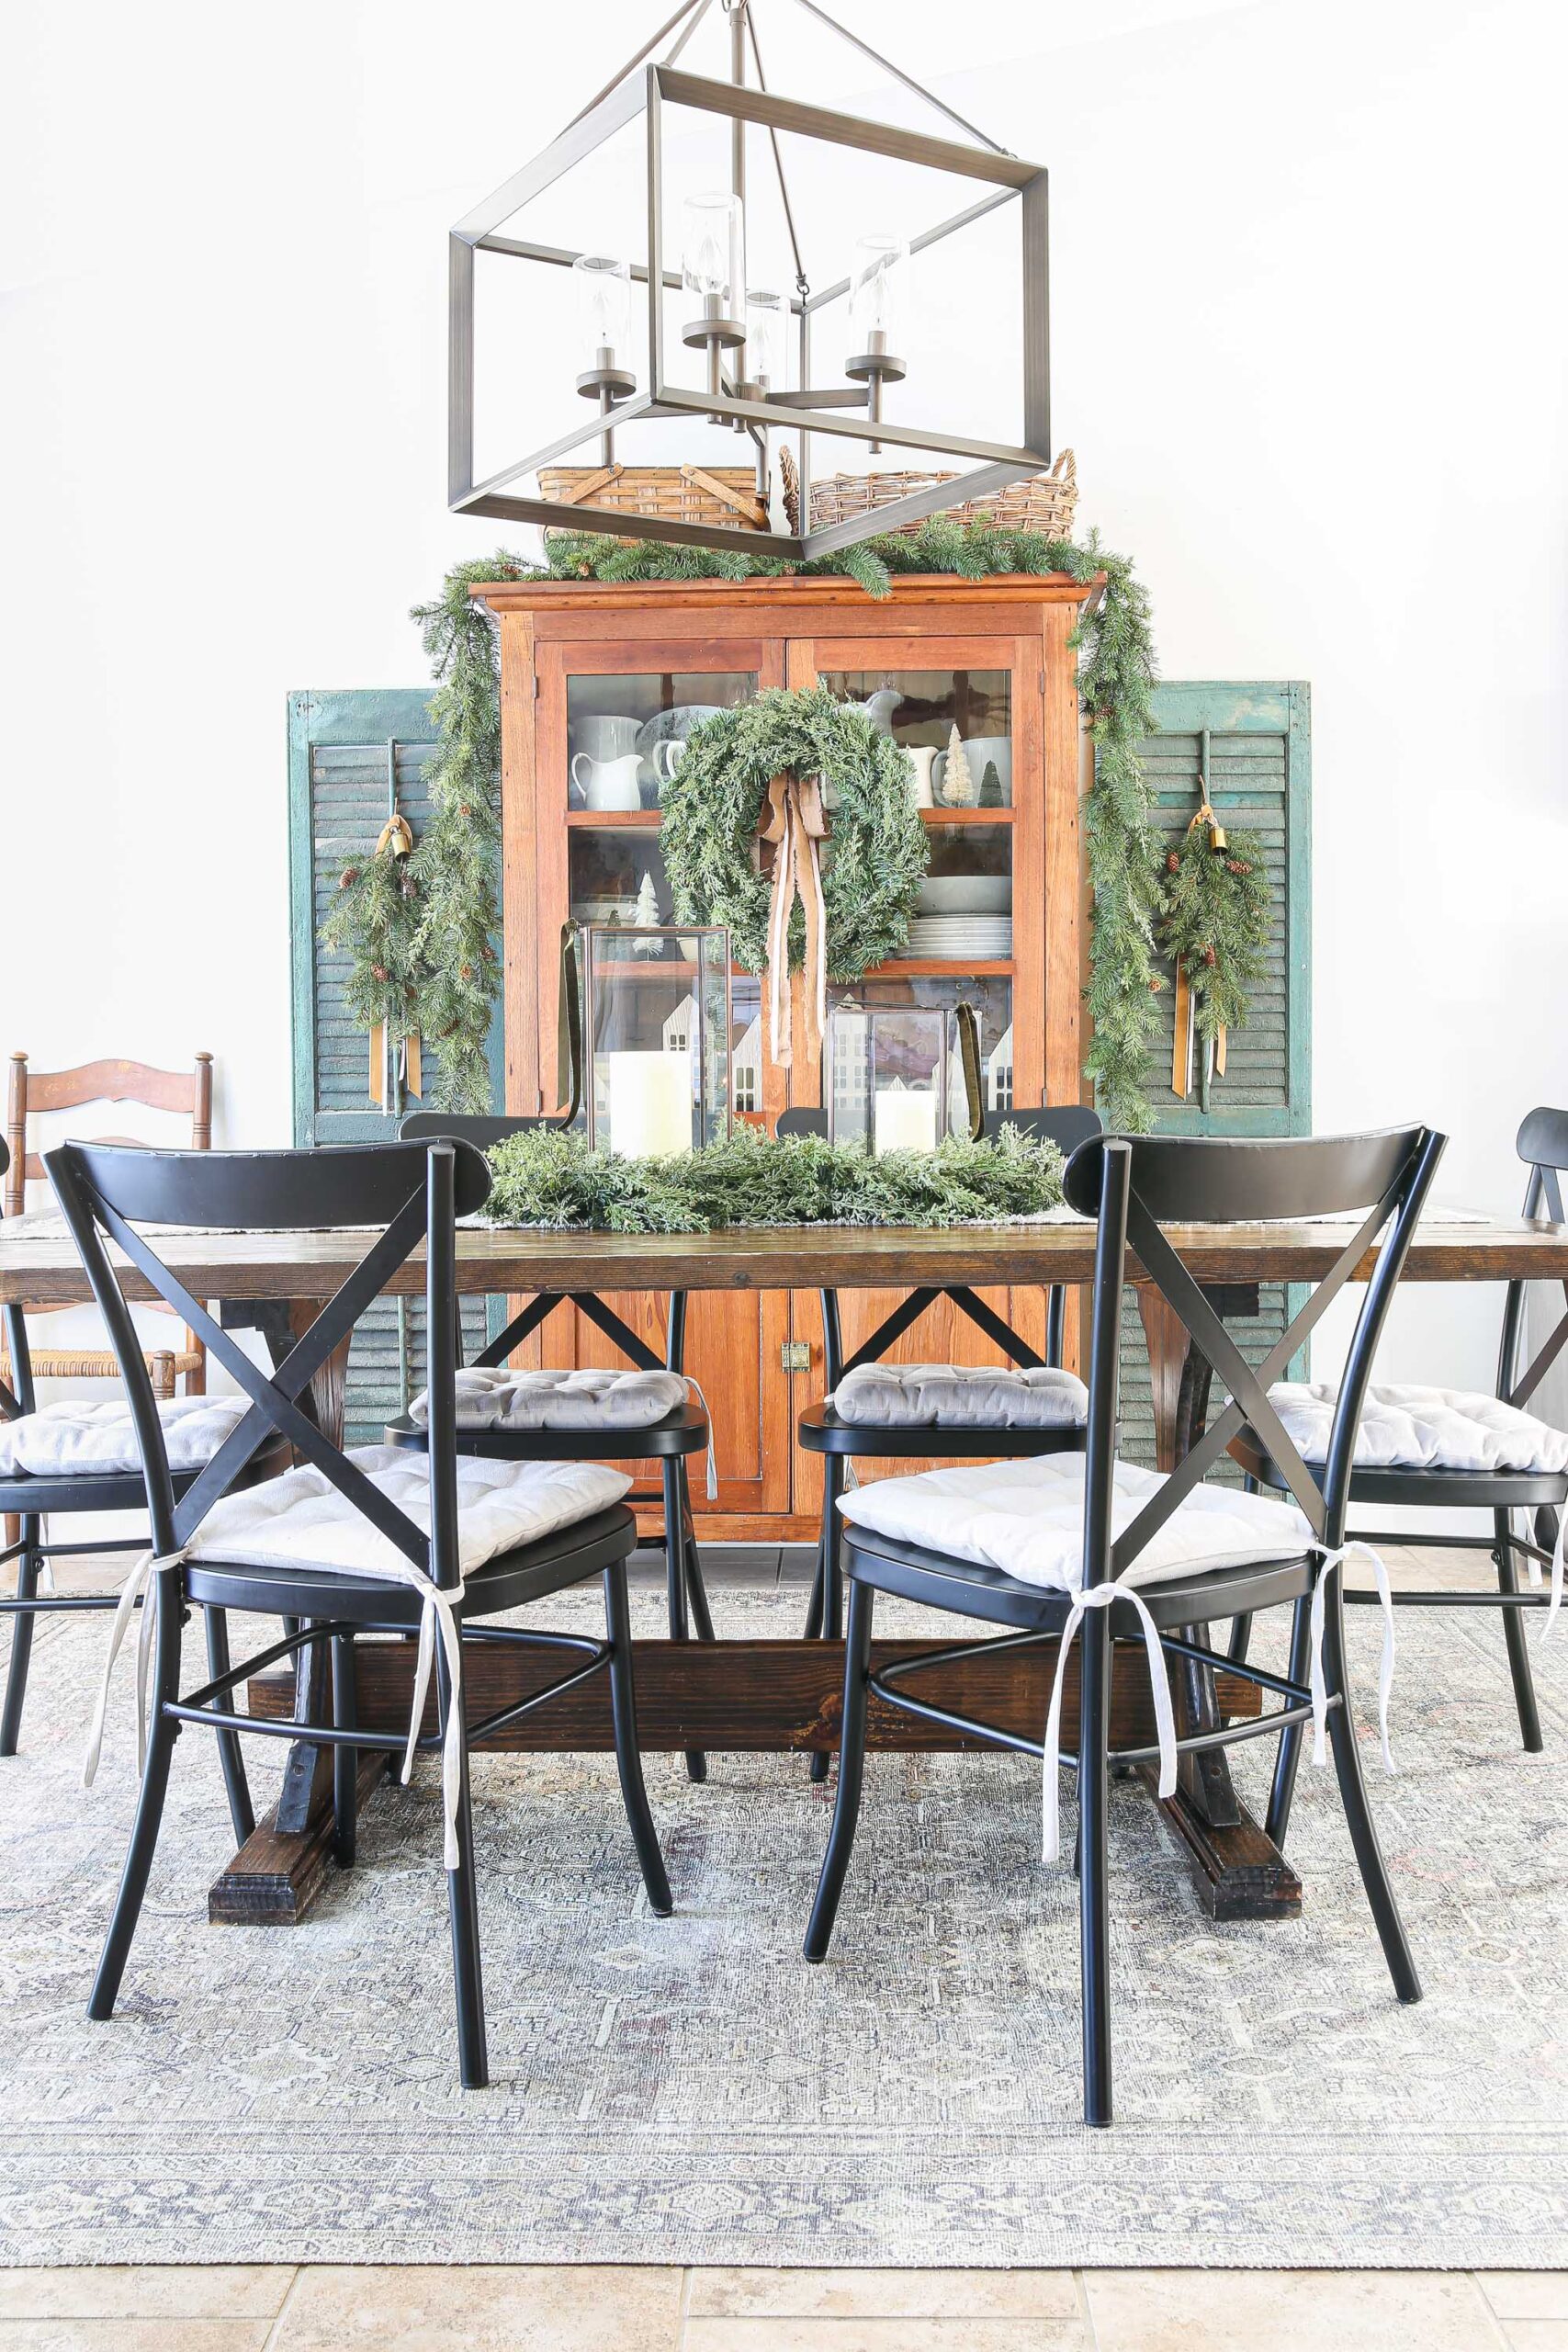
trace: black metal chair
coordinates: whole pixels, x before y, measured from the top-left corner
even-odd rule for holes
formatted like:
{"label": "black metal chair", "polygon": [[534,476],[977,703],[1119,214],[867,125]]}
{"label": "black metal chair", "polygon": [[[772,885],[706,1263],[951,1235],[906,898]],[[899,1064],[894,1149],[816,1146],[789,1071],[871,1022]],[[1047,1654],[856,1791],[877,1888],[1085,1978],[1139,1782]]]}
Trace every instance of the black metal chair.
{"label": "black metal chair", "polygon": [[[17,1753],[36,1621],[41,1615],[112,1611],[119,1606],[119,1594],[39,1592],[45,1565],[57,1559],[146,1551],[146,1537],[107,1536],[71,1543],[45,1540],[42,1521],[51,1514],[85,1515],[144,1510],[145,1488],[141,1467],[129,1453],[123,1466],[51,1474],[11,1465],[0,1470],[0,1518],[17,1527],[17,1539],[0,1548],[0,1567],[16,1562],[16,1594],[0,1600],[0,1613],[12,1621],[12,1642],[0,1720],[0,1758]],[[20,1432],[16,1426],[38,1411],[24,1308],[10,1305],[0,1311],[14,1391],[0,1379],[0,1425],[9,1426],[10,1453]],[[220,1740],[235,1838],[243,1844],[255,1826],[236,1743],[228,1733]],[[225,1671],[229,1658],[224,1612],[214,1609],[205,1620],[209,1659],[213,1673]],[[246,1478],[271,1476],[287,1463],[287,1453],[275,1447],[250,1465]],[[158,1399],[158,1410],[164,1422],[190,1415],[185,1402],[165,1413],[173,1399]],[[193,1469],[173,1474],[175,1496],[185,1495],[198,1474]],[[219,1431],[221,1419],[210,1399],[202,1418]],[[7,1147],[0,1140],[0,1176],[8,1167]]]}
{"label": "black metal chair", "polygon": [[[141,1643],[152,1651],[151,1699],[141,1794],[120,1888],[88,2008],[94,2019],[111,2016],[152,1861],[175,1738],[184,1725],[297,1738],[333,1747],[340,1824],[352,1810],[359,1749],[443,1754],[448,1883],[461,2080],[477,2088],[489,2079],[467,1760],[470,1744],[601,1670],[609,1674],[621,1792],[650,1904],[662,1916],[672,1903],[643,1783],[636,1729],[625,1563],[637,1541],[634,1516],[620,1504],[593,1508],[542,1540],[518,1543],[462,1571],[463,1518],[479,1465],[458,1461],[453,1427],[457,1314],[454,1216],[482,1204],[491,1181],[482,1159],[465,1146],[439,1143],[260,1153],[180,1153],[66,1144],[45,1159],[120,1362],[141,1450],[153,1547],[126,1586],[116,1627],[117,1645],[145,1587]],[[385,1227],[270,1379],[257,1369],[135,1229],[141,1224],[301,1228]],[[400,1457],[385,1448],[347,1453],[328,1441],[299,1402],[312,1377],[423,1238],[427,1244],[426,1296],[431,1339],[426,1531],[381,1483]],[[105,1239],[114,1240],[157,1295],[179,1309],[250,1400],[252,1408],[206,1469],[176,1497],[147,1374]],[[407,1736],[365,1731],[354,1722],[354,1641],[371,1630],[420,1635],[420,1658]],[[572,1669],[522,1703],[465,1724],[461,1650],[473,1640],[542,1646],[574,1658]],[[233,1693],[254,1674],[310,1645],[332,1645],[336,1707],[333,1724],[264,1721],[235,1712]],[[282,1616],[285,1636],[184,1697],[180,1690],[182,1619],[189,1608]],[[475,1621],[546,1598],[596,1575],[604,1582],[606,1639],[478,1625]],[[319,1526],[283,1527],[290,1480],[299,1480],[307,1520],[335,1494],[380,1544],[345,1567],[321,1565]],[[248,1498],[273,1500],[265,1538],[234,1510],[236,1476],[275,1430],[308,1464]],[[423,1737],[423,1694],[432,1650],[435,1654],[438,1729]]]}
{"label": "black metal chair", "polygon": [[[1551,1566],[1555,1589],[1561,1589],[1562,1515],[1568,1505],[1568,1472],[1544,1467],[1493,1472],[1432,1466],[1364,1466],[1351,1463],[1348,1493],[1351,1505],[1483,1510],[1493,1512],[1493,1537],[1400,1531],[1398,1542],[1446,1549],[1488,1551],[1497,1572],[1496,1592],[1402,1589],[1392,1595],[1394,1607],[1500,1610],[1505,1637],[1523,1747],[1533,1754],[1544,1747],[1522,1611],[1551,1606],[1551,1594],[1521,1589],[1516,1556]],[[1529,1170],[1522,1215],[1564,1222],[1562,1172],[1568,1169],[1568,1111],[1541,1106],[1526,1115],[1516,1138],[1518,1156]],[[1563,1315],[1528,1366],[1518,1366],[1524,1334],[1525,1283],[1517,1279],[1506,1287],[1495,1397],[1513,1408],[1525,1408],[1568,1342],[1568,1312]],[[1288,1484],[1282,1468],[1253,1430],[1244,1429],[1230,1450],[1257,1485],[1278,1490]],[[1288,1734],[1269,1823],[1269,1835],[1281,1843],[1288,1822],[1300,1734]],[[1232,1652],[1243,1656],[1250,1634],[1245,1618],[1233,1630]],[[1531,1522],[1535,1542],[1514,1532],[1516,1511]],[[1377,1596],[1352,1589],[1345,1597],[1351,1605],[1374,1601]],[[1397,1383],[1382,1393],[1396,1401],[1401,1393]]]}
{"label": "black metal chair", "polygon": [[[842,1579],[836,1555],[837,1510],[851,1459],[889,1461],[939,1455],[962,1459],[1031,1458],[1084,1447],[1084,1428],[998,1424],[955,1428],[929,1423],[893,1426],[846,1422],[832,1399],[840,1381],[862,1365],[873,1363],[939,1298],[945,1296],[1021,1370],[1062,1369],[1066,1290],[1054,1284],[1047,1291],[1046,1353],[1043,1358],[967,1285],[917,1287],[845,1361],[837,1292],[820,1292],[827,1397],[801,1413],[797,1430],[802,1449],[824,1457],[821,1532],[805,1637],[838,1639],[842,1632]],[[986,1114],[988,1133],[1010,1125],[1031,1138],[1053,1142],[1066,1155],[1102,1132],[1102,1121],[1093,1109],[1070,1106],[1001,1111]],[[776,1131],[782,1136],[828,1136],[828,1114],[820,1109],[798,1109],[781,1114]],[[813,1781],[826,1780],[830,1759],[818,1752],[810,1762]]]}
{"label": "black metal chair", "polygon": [[[471,1429],[457,1421],[458,1452],[525,1461],[583,1459],[611,1453],[615,1459],[658,1464],[661,1479],[668,1620],[671,1640],[713,1642],[715,1634],[696,1544],[686,1464],[691,1456],[709,1451],[712,1437],[708,1415],[687,1398],[683,1404],[649,1426],[604,1430]],[[685,1292],[669,1294],[663,1364],[642,1339],[594,1293],[570,1294],[573,1305],[640,1371],[668,1371],[682,1378],[687,1299]],[[512,1134],[561,1128],[566,1122],[547,1116],[487,1116],[416,1113],[402,1119],[399,1134],[405,1138],[452,1137],[483,1150]],[[498,1368],[562,1300],[554,1295],[535,1297],[475,1358],[471,1369]],[[423,1429],[406,1413],[386,1426],[388,1442],[416,1447],[423,1443]],[[694,1781],[705,1780],[705,1757],[695,1750],[686,1752],[687,1772]]]}
{"label": "black metal chair", "polygon": [[[1082,1476],[1081,1589],[1075,1595],[852,1523],[845,1544],[850,1593],[840,1780],[829,1840],[804,1950],[813,1962],[828,1953],[862,1798],[868,1695],[1008,1748],[1051,1758],[1067,1645],[1082,1623],[1077,1752],[1055,1759],[1077,1770],[1083,2001],[1084,2115],[1094,2125],[1112,2118],[1109,1999],[1107,1806],[1109,1769],[1160,1761],[1161,1793],[1169,1793],[1179,1756],[1290,1729],[1315,1714],[1328,1735],[1354,1851],[1399,1999],[1421,1996],[1369,1809],[1346,1692],[1341,1581],[1350,1457],[1378,1338],[1445,1139],[1422,1129],[1296,1142],[1110,1137],[1081,1146],[1066,1170],[1068,1201],[1097,1218],[1088,1439]],[[1258,1368],[1247,1364],[1160,1226],[1363,1211],[1357,1235]],[[1151,1485],[1141,1509],[1117,1485],[1117,1421],[1122,1297],[1130,1250],[1200,1345],[1231,1398],[1175,1472]],[[905,1687],[912,1675],[953,1655],[940,1649],[872,1671],[873,1602],[879,1589],[1005,1627],[998,1646],[1059,1644],[1051,1713],[1042,1743],[928,1705]],[[1298,1557],[1266,1556],[1276,1545],[1258,1542],[1258,1559],[1143,1584],[1127,1573],[1217,1462],[1247,1418],[1269,1433],[1311,1534]],[[1158,1748],[1111,1749],[1110,1684],[1112,1637],[1141,1634],[1148,1645],[1210,1672],[1228,1666],[1283,1702],[1269,1713],[1175,1737],[1164,1673],[1150,1666],[1156,1715],[1167,1714]],[[1265,1393],[1384,1227],[1387,1230],[1356,1327],[1321,1486],[1297,1458]],[[1286,1678],[1232,1663],[1190,1636],[1192,1627],[1291,1603],[1299,1635],[1320,1612],[1322,1661],[1310,1663],[1298,1638]],[[845,1509],[887,1516],[903,1481],[865,1488]],[[1046,1814],[1054,1815],[1055,1774],[1047,1767]]]}

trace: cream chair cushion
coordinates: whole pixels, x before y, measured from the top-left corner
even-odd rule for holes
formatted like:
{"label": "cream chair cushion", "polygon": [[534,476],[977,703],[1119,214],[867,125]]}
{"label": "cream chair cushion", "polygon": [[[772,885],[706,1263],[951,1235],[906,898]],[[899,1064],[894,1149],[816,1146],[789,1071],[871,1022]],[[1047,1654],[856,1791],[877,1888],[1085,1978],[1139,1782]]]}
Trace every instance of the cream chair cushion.
{"label": "cream chair cushion", "polygon": [[1088,1418],[1088,1390],[1076,1375],[1063,1370],[972,1367],[942,1363],[869,1363],[852,1370],[840,1381],[831,1399],[840,1420],[854,1426],[883,1427],[932,1426],[957,1429],[986,1427],[1029,1428],[1083,1427]]}
{"label": "cream chair cushion", "polygon": [[[671,1372],[603,1369],[517,1371],[503,1368],[462,1368],[456,1374],[457,1428],[464,1430],[639,1430],[659,1423],[687,1402],[687,1385],[682,1377]],[[428,1392],[423,1392],[410,1404],[410,1418],[421,1428],[428,1423]]]}
{"label": "cream chair cushion", "polygon": [[[1001,1462],[874,1481],[840,1500],[846,1521],[941,1554],[991,1566],[1024,1584],[1074,1593],[1081,1587],[1086,1457],[1074,1452],[1025,1462]],[[1200,1486],[1181,1502],[1120,1579],[1124,1586],[1142,1586],[1211,1570],[1300,1556],[1313,1543],[1309,1524],[1295,1505],[1213,1486]],[[1164,1475],[1121,1462],[1115,1467],[1111,1529],[1119,1536],[1166,1482]]]}
{"label": "cream chair cushion", "polygon": [[[1357,1468],[1410,1467],[1480,1473],[1568,1471],[1568,1435],[1520,1409],[1484,1394],[1429,1386],[1393,1384],[1370,1385],[1352,1457]],[[1325,1461],[1338,1390],[1337,1383],[1278,1384],[1269,1393],[1283,1426],[1304,1461],[1317,1464]]]}
{"label": "cream chair cushion", "polygon": [[[141,1473],[141,1460],[128,1401],[123,1396],[96,1401],[58,1399],[14,1420],[0,1421],[0,1477],[20,1474],[48,1476]],[[210,1460],[249,1408],[249,1400],[240,1396],[221,1395],[162,1400],[157,1405],[170,1467],[175,1474],[197,1470]]]}

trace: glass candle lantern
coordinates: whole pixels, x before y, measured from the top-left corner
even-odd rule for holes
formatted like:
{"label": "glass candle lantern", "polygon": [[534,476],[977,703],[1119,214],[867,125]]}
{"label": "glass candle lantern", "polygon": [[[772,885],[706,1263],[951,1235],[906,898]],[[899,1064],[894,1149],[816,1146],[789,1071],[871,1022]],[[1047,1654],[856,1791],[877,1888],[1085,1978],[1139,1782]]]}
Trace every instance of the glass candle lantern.
{"label": "glass candle lantern", "polygon": [[697,297],[705,313],[716,317],[734,317],[743,304],[745,284],[743,203],[739,197],[727,190],[701,192],[686,198],[682,209],[682,280],[687,292]]}
{"label": "glass candle lantern", "polygon": [[588,926],[582,930],[584,1100],[590,1145],[628,1158],[683,1151],[727,1138],[730,1123],[730,956],[728,933],[725,928]]}
{"label": "glass candle lantern", "polygon": [[580,367],[582,371],[623,367],[629,345],[630,296],[630,266],[624,258],[581,254],[571,264],[577,293],[581,351]]}
{"label": "glass candle lantern", "polygon": [[853,249],[849,298],[850,338],[855,352],[897,354],[904,350],[908,322],[909,248],[903,240],[889,232],[874,232],[857,239]]}
{"label": "glass candle lantern", "polygon": [[933,1150],[950,1126],[949,1017],[945,1009],[934,1006],[873,1010],[848,999],[830,1007],[828,1038],[829,1129],[835,1141],[862,1141],[874,1154],[894,1149]]}
{"label": "glass candle lantern", "polygon": [[763,393],[770,390],[784,388],[784,329],[786,319],[784,298],[778,292],[753,288],[748,292],[746,307],[746,330],[745,376],[748,385]]}

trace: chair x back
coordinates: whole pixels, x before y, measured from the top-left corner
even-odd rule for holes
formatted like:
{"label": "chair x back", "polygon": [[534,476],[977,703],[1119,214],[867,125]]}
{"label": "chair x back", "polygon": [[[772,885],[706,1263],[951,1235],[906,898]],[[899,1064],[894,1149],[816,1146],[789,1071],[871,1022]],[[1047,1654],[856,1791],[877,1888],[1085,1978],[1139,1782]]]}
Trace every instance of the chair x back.
{"label": "chair x back", "polygon": [[[1343,1544],[1351,1454],[1375,1350],[1444,1141],[1423,1128],[1340,1138],[1268,1141],[1105,1137],[1083,1144],[1068,1163],[1064,1184],[1069,1204],[1098,1220],[1082,1502],[1081,1584],[1035,1583],[852,1524],[845,1545],[850,1594],[839,1797],[805,1950],[809,1960],[827,1956],[861,1799],[868,1695],[1047,1762],[1047,1823],[1055,1818],[1055,1729],[1063,1679],[1060,1655],[1045,1739],[1037,1744],[970,1717],[928,1707],[905,1688],[908,1679],[952,1654],[939,1650],[871,1668],[872,1605],[877,1589],[1013,1629],[1001,1642],[1067,1641],[1082,1624],[1077,1754],[1059,1758],[1077,1771],[1086,2121],[1108,2123],[1111,2113],[1109,2006],[1107,1804],[1109,1767],[1160,1760],[1164,1773],[1181,1757],[1249,1737],[1295,1735],[1314,1714],[1325,1723],[1353,1846],[1395,1987],[1403,2000],[1420,1993],[1371,1818],[1345,1693],[1341,1579],[1329,1573]],[[1295,1607],[1289,1675],[1234,1668],[1284,1702],[1267,1716],[1203,1725],[1178,1739],[1169,1724],[1159,1747],[1116,1751],[1109,1746],[1111,1635],[1141,1634],[1152,1648],[1207,1675],[1228,1665],[1199,1637],[1209,1621],[1288,1602]],[[1212,1427],[1117,1530],[1118,1415],[1123,1290],[1134,1264],[1180,1317],[1230,1396]],[[1354,1216],[1357,1229],[1262,1365],[1247,1364],[1182,1259],[1182,1227]],[[1139,1582],[1139,1559],[1247,1423],[1267,1434],[1311,1532],[1299,1558],[1280,1555],[1279,1528],[1250,1562]],[[1355,1329],[1322,1481],[1299,1459],[1266,1389],[1383,1235]],[[1322,1665],[1306,1686],[1314,1611],[1323,1622]],[[1164,1703],[1163,1669],[1155,1687],[1156,1715]]]}
{"label": "chair x back", "polygon": [[[1355,1467],[1351,1476],[1350,1502],[1387,1508],[1491,1511],[1493,1525],[1490,1537],[1427,1529],[1407,1532],[1403,1540],[1425,1547],[1490,1553],[1496,1575],[1496,1590],[1404,1589],[1393,1596],[1394,1606],[1435,1610],[1492,1608],[1500,1611],[1521,1740],[1526,1752],[1540,1753],[1544,1747],[1524,1612],[1551,1606],[1562,1578],[1562,1540],[1568,1497],[1568,1473],[1539,1463],[1533,1468],[1482,1469],[1420,1464]],[[1568,1310],[1560,1317],[1529,1360],[1521,1363],[1526,1342],[1526,1283],[1517,1279],[1506,1287],[1495,1392],[1500,1402],[1524,1412],[1534,1405],[1542,1383],[1568,1347]],[[1529,1170],[1522,1216],[1564,1223],[1564,1175],[1568,1169],[1568,1112],[1541,1105],[1529,1114],[1518,1129],[1516,1150]],[[1283,1482],[1282,1466],[1250,1432],[1232,1448],[1240,1463],[1261,1484],[1278,1489]],[[1552,1568],[1552,1593],[1525,1589],[1518,1572],[1521,1560]],[[1288,1775],[1269,1834],[1287,1824],[1290,1790]],[[1247,1640],[1245,1623],[1235,1630],[1238,1644]],[[1534,1540],[1520,1532],[1519,1521],[1531,1527]]]}
{"label": "chair x back", "polygon": [[[58,1071],[33,1071],[25,1054],[12,1054],[9,1069],[6,1130],[9,1159],[4,1187],[4,1214],[10,1217],[24,1213],[27,1183],[44,1180],[43,1159],[29,1147],[29,1123],[34,1117],[107,1101],[189,1116],[192,1149],[208,1150],[211,1143],[213,1057],[201,1051],[190,1073],[170,1072],[131,1060],[110,1058]],[[204,1394],[206,1353],[195,1332],[187,1329],[183,1350],[149,1349],[144,1352],[156,1394],[172,1397],[182,1376],[185,1395]],[[113,1353],[93,1349],[34,1350],[31,1355],[33,1377],[84,1379],[114,1377],[118,1367]],[[33,1312],[51,1312],[51,1302],[32,1303]],[[99,1140],[124,1143],[141,1139],[115,1136]],[[149,1302],[156,1311],[166,1311],[159,1302]]]}
{"label": "chair x back", "polygon": [[[689,1405],[646,1430],[624,1430],[600,1442],[619,1460],[658,1463],[660,1476],[666,1565],[667,1616],[671,1639],[713,1642],[714,1629],[704,1581],[690,1498],[687,1464],[690,1456],[708,1450],[711,1465],[712,1432],[706,1411]],[[562,1303],[573,1305],[638,1371],[666,1370],[683,1376],[687,1296],[683,1291],[668,1294],[664,1363],[639,1335],[596,1294],[580,1291],[567,1297],[538,1295],[523,1306],[474,1359],[473,1369],[499,1368]],[[407,1139],[447,1136],[482,1150],[514,1134],[564,1130],[570,1121],[546,1115],[468,1115],[415,1112],[403,1119],[399,1133]],[[458,1433],[459,1449],[533,1459],[572,1459],[583,1450],[584,1433],[531,1428],[522,1432]],[[396,1443],[422,1443],[423,1433],[404,1416],[387,1431]],[[706,1764],[701,1750],[686,1752],[687,1773],[694,1781],[705,1779]]]}
{"label": "chair x back", "polygon": [[[636,1756],[624,1564],[636,1540],[631,1514],[616,1507],[462,1575],[454,1396],[458,1329],[455,1217],[482,1204],[491,1182],[483,1159],[468,1146],[443,1141],[300,1152],[174,1153],[69,1144],[47,1154],[47,1165],[119,1358],[142,1454],[152,1543],[142,1638],[153,1647],[151,1722],[137,1822],[89,2012],[111,2015],[152,1858],[175,1736],[183,1723],[213,1728],[238,1761],[237,1731],[306,1737],[336,1749],[340,1809],[352,1799],[357,1749],[412,1752],[423,1707],[423,1679],[434,1650],[448,1815],[447,1857],[461,2069],[467,2085],[487,2079],[467,1769],[467,1746],[499,1719],[464,1724],[457,1617],[507,1609],[604,1571],[609,1641],[495,1629],[486,1637],[562,1645],[590,1657],[566,1681],[604,1666],[611,1670],[623,1791],[654,1909],[669,1909],[669,1895]],[[303,1401],[308,1385],[423,1240],[429,1334],[428,1532],[372,1480],[366,1467],[325,1436]],[[263,1374],[136,1228],[142,1224],[306,1229],[381,1227],[378,1237],[273,1374]],[[288,1562],[262,1568],[195,1544],[205,1519],[274,1431],[355,1509],[405,1565],[398,1575]],[[265,1723],[232,1713],[232,1693],[254,1672],[311,1644],[346,1640],[368,1626],[421,1632],[421,1665],[408,1739],[355,1727]],[[114,1241],[151,1288],[187,1318],[251,1405],[208,1465],[176,1496],[152,1389],[106,1242]],[[182,1614],[187,1606],[231,1606],[286,1619],[285,1637],[183,1700],[178,1690]],[[137,1597],[134,1577],[122,1601],[121,1628]]]}

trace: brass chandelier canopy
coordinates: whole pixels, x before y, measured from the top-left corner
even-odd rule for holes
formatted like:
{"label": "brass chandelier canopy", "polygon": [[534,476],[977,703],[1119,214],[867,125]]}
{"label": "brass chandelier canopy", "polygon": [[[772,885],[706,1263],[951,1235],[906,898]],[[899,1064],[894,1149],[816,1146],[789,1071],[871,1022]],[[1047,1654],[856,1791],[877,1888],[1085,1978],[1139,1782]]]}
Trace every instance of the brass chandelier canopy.
{"label": "brass chandelier canopy", "polygon": [[[450,233],[448,502],[452,512],[572,529],[807,560],[1018,481],[1050,466],[1047,172],[1006,152],[809,0],[792,1],[953,122],[965,140],[938,139],[778,96],[767,89],[754,20],[759,0],[719,0],[729,31],[730,79],[721,82],[682,71],[677,62],[715,0],[686,0],[555,141],[457,223]],[[1021,209],[1023,445],[965,437],[902,421],[914,390],[886,398],[909,377],[904,352],[910,258],[1016,199]],[[787,427],[798,436],[799,528],[784,532],[671,519],[526,495],[513,485],[592,440],[608,465],[616,427],[653,419],[728,424],[754,445],[760,487],[767,484],[769,435]],[[572,270],[588,364],[574,385],[594,412],[570,433],[478,481],[474,478],[476,252]],[[908,240],[879,232],[858,240],[849,275],[814,289],[803,260],[779,149],[779,132],[958,175],[980,184],[978,200]],[[520,209],[640,116],[646,130],[646,265],[502,234]],[[810,512],[809,438],[818,433],[950,458],[971,469],[860,514],[814,530]],[[682,209],[682,269],[667,268],[662,144],[666,108],[687,107],[730,122],[730,187],[688,195]],[[745,275],[746,126],[767,130],[796,279],[793,296],[749,286]],[[829,305],[849,300],[852,350],[841,386],[811,389],[812,322]],[[684,294],[681,345],[705,354],[706,383],[701,391],[668,380],[665,292]],[[633,288],[646,287],[645,345],[632,345]],[[793,329],[801,389],[783,390],[786,334]]]}

